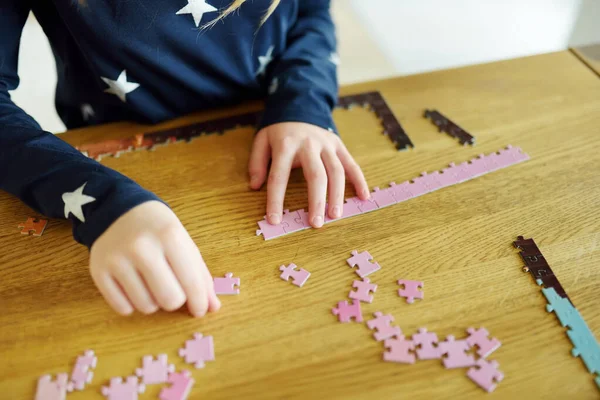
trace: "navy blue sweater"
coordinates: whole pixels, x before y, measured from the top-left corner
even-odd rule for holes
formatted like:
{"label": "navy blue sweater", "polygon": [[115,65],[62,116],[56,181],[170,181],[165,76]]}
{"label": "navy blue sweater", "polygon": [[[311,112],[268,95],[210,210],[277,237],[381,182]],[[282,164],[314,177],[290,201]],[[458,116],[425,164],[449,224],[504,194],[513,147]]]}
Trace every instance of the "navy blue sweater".
{"label": "navy blue sweater", "polygon": [[72,221],[75,240],[89,246],[121,215],[135,206],[157,197],[128,178],[86,157],[57,137],[42,130],[36,121],[13,103],[8,92],[18,87],[17,63],[21,32],[30,10],[34,13],[49,39],[56,61],[58,76],[55,107],[68,128],[73,128],[123,120],[154,123],[204,109],[222,106],[250,99],[266,98],[266,109],[259,128],[279,122],[294,121],[310,123],[327,129],[333,127],[331,111],[336,102],[337,90],[334,28],[329,11],[329,0],[283,0],[275,12],[259,30],[259,22],[271,0],[249,0],[236,12],[209,29],[199,29],[230,4],[231,0],[146,0],[134,1],[112,0],[2,0],[0,8],[0,189],[15,195],[31,207],[47,216],[68,218]]}

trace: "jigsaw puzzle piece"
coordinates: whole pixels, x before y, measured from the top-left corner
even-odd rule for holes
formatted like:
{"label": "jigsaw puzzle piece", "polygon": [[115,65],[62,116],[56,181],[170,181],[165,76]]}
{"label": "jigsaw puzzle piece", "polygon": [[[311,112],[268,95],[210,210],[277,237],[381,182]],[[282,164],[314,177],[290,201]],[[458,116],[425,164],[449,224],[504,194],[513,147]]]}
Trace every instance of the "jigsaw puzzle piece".
{"label": "jigsaw puzzle piece", "polygon": [[420,177],[422,185],[424,186],[428,193],[439,189],[443,186],[439,180],[439,175],[440,175],[439,171],[435,171],[431,173],[423,172]]}
{"label": "jigsaw puzzle piece", "polygon": [[392,188],[389,188],[381,190],[379,187],[374,187],[374,191],[371,194],[371,198],[376,204],[378,208],[381,208],[396,204],[396,201],[393,195]]}
{"label": "jigsaw puzzle piece", "polygon": [[169,374],[170,373],[174,372],[175,368],[173,364],[168,364],[168,356],[165,354],[159,354],[155,360],[152,355],[147,355],[142,358],[142,368],[136,368],[136,375],[142,379],[142,383],[146,385],[151,384],[161,384],[167,382]]}
{"label": "jigsaw puzzle piece", "polygon": [[480,357],[485,358],[501,346],[501,342],[496,338],[489,339],[489,332],[485,328],[475,329],[471,327],[466,330],[470,334],[466,340],[470,347],[477,346],[478,348],[477,353]]}
{"label": "jigsaw puzzle piece", "polygon": [[404,335],[399,335],[395,338],[391,338],[384,341],[384,345],[390,351],[384,352],[383,357],[384,361],[402,363],[415,364],[415,355],[409,351],[416,349],[413,342],[405,339]]}
{"label": "jigsaw puzzle piece", "polygon": [[120,377],[111,378],[109,387],[103,386],[101,389],[102,394],[109,400],[138,400],[138,394],[145,392],[145,385],[138,382],[138,378],[135,376],[128,376],[125,381]]}
{"label": "jigsaw puzzle piece", "polygon": [[586,324],[585,326],[577,327],[574,329],[567,330],[567,334],[574,347],[571,352],[573,356],[581,358],[590,373],[600,373],[600,347],[593,334]]}
{"label": "jigsaw puzzle piece", "polygon": [[487,361],[484,359],[479,359],[475,365],[467,371],[467,376],[475,383],[488,392],[494,391],[497,385],[496,383],[500,382],[504,379],[504,374],[498,370],[499,364],[495,360],[491,361]]}
{"label": "jigsaw puzzle piece", "polygon": [[399,289],[398,292],[399,296],[406,298],[407,303],[412,304],[414,301],[414,299],[424,299],[424,292],[417,289],[422,288],[424,283],[422,281],[404,280],[398,280],[397,283],[402,286],[404,286],[404,289]]}
{"label": "jigsaw puzzle piece", "polygon": [[390,338],[394,336],[399,336],[403,334],[400,327],[395,326],[391,326],[391,324],[394,320],[394,317],[390,314],[385,315],[380,311],[374,313],[375,318],[367,321],[367,326],[372,330],[377,330],[374,334],[374,338],[378,341],[383,341]]}
{"label": "jigsaw puzzle piece", "polygon": [[353,284],[353,288],[358,289],[355,291],[350,291],[349,298],[369,303],[371,303],[373,299],[373,295],[369,294],[372,292],[375,293],[377,289],[377,285],[370,283],[370,279],[364,277],[362,281],[354,280]]}
{"label": "jigsaw puzzle piece", "polygon": [[45,229],[48,222],[47,220],[30,217],[25,222],[18,225],[18,228],[22,228],[21,234],[25,235],[29,235],[31,233],[32,236],[38,236],[38,237],[42,235]]}
{"label": "jigsaw puzzle piece", "polygon": [[332,309],[332,313],[338,317],[339,322],[345,323],[350,322],[353,317],[356,322],[362,322],[363,320],[362,314],[359,301],[353,300],[351,305],[346,301],[342,301],[338,302],[337,307]]}
{"label": "jigsaw puzzle piece", "polygon": [[213,277],[214,287],[215,293],[218,295],[239,295],[240,278],[238,277],[234,278],[232,273],[226,273],[224,277]]}
{"label": "jigsaw puzzle piece", "polygon": [[292,263],[287,266],[281,265],[278,269],[283,272],[280,274],[280,278],[288,282],[291,276],[293,280],[292,283],[297,286],[302,287],[306,282],[311,274],[306,270],[302,268],[296,270],[297,266]]}
{"label": "jigsaw puzzle piece", "polygon": [[265,240],[269,240],[286,234],[285,227],[285,223],[281,223],[277,225],[273,225],[269,224],[266,220],[262,220],[257,222],[260,229],[256,230],[256,235],[259,236],[262,234]]}
{"label": "jigsaw puzzle piece", "polygon": [[290,233],[305,229],[311,226],[309,224],[305,225],[302,216],[298,213],[305,210],[300,210],[291,212],[287,209],[283,211],[282,220],[282,224],[286,233]]}
{"label": "jigsaw puzzle piece", "polygon": [[362,213],[366,213],[378,209],[378,207],[374,200],[371,198],[366,200],[362,200],[357,197],[355,197],[351,198],[352,202],[353,200],[361,212]]}
{"label": "jigsaw puzzle piece", "polygon": [[382,267],[377,263],[373,263],[369,260],[373,259],[369,252],[365,251],[359,254],[356,250],[351,251],[352,257],[347,260],[348,265],[351,267],[359,266],[358,267],[355,272],[362,278],[366,277],[372,273],[378,271]]}
{"label": "jigsaw puzzle piece", "polygon": [[35,400],[65,400],[67,391],[68,379],[68,374],[66,373],[57,374],[55,381],[54,379],[53,381],[50,375],[43,375],[38,380],[35,397]]}
{"label": "jigsaw puzzle piece", "polygon": [[171,373],[168,378],[168,382],[172,386],[165,388],[163,388],[159,394],[159,400],[186,400],[195,382],[189,371],[185,370],[179,373]]}
{"label": "jigsaw puzzle piece", "polygon": [[357,201],[353,200],[359,198],[353,197],[352,198],[346,199],[343,207],[341,219],[350,217],[361,214],[362,212],[358,205]]}
{"label": "jigsaw puzzle piece", "polygon": [[185,341],[185,347],[179,349],[179,355],[185,358],[185,363],[194,364],[196,368],[203,368],[206,361],[213,361],[215,360],[213,337],[211,336],[204,336],[200,333],[194,333],[194,339]]}
{"label": "jigsaw puzzle piece", "polygon": [[435,359],[439,359],[442,355],[440,349],[436,346],[438,342],[438,336],[433,332],[428,332],[426,328],[419,328],[419,333],[414,334],[412,337],[413,342],[417,347],[416,352],[417,356],[420,360]]}
{"label": "jigsaw puzzle piece", "polygon": [[455,368],[460,368],[472,366],[475,364],[475,360],[473,356],[465,352],[470,349],[470,347],[466,340],[455,340],[454,336],[448,335],[445,342],[441,342],[437,345],[442,355],[447,355],[447,357],[442,359],[446,369]]}
{"label": "jigsaw puzzle piece", "polygon": [[85,387],[85,385],[91,383],[93,376],[93,371],[90,370],[97,366],[97,358],[93,350],[86,350],[82,355],[78,356],[72,370],[70,379],[66,390],[69,392],[76,390],[82,391]]}

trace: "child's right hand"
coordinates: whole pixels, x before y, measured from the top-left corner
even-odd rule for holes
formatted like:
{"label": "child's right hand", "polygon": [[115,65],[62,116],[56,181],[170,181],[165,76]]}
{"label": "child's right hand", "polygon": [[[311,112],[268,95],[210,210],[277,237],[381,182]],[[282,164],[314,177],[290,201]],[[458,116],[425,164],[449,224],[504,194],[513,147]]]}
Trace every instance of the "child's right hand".
{"label": "child's right hand", "polygon": [[145,314],[153,313],[160,308],[169,311],[178,309],[187,301],[189,311],[196,317],[204,316],[207,311],[217,311],[220,307],[220,302],[215,293],[211,275],[197,247],[175,214],[165,205],[156,201],[150,201],[133,208],[114,222],[92,245],[90,255],[90,271],[95,284],[111,307],[120,314],[125,315],[131,314],[135,308]]}

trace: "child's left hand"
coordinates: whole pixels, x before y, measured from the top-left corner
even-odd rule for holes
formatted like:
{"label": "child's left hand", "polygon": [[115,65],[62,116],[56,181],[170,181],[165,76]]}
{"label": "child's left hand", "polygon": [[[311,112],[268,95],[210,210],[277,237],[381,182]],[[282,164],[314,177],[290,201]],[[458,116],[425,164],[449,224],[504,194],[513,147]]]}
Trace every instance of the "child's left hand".
{"label": "child's left hand", "polygon": [[291,169],[301,166],[308,185],[309,209],[309,220],[311,225],[317,228],[323,226],[326,198],[328,194],[328,217],[339,218],[342,214],[346,175],[353,184],[359,198],[365,200],[369,197],[370,192],[362,171],[338,136],[333,133],[311,124],[296,122],[286,122],[272,125],[262,129],[255,137],[249,163],[250,187],[255,190],[260,188],[266,180],[269,160],[272,158],[267,187],[267,221],[272,224],[279,224],[281,220],[285,193]]}

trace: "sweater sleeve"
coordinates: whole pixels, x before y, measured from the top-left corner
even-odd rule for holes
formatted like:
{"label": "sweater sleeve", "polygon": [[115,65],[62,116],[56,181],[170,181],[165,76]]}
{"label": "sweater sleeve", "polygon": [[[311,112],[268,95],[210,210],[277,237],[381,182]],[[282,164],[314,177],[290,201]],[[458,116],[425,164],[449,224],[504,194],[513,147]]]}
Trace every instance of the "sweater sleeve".
{"label": "sweater sleeve", "polygon": [[331,113],[337,101],[338,86],[337,81],[337,62],[335,28],[329,10],[331,1],[319,0],[303,0],[299,2],[298,18],[288,33],[286,50],[274,62],[269,71],[270,84],[265,113],[261,122],[260,128],[276,123],[293,121],[310,123],[326,129],[335,130]]}
{"label": "sweater sleeve", "polygon": [[18,85],[17,64],[21,33],[30,10],[30,0],[4,0],[0,17],[0,189],[15,195],[32,208],[46,216],[68,218],[72,221],[74,238],[79,242],[89,247],[117,218],[130,209],[144,202],[158,199],[154,194],[143,189],[130,179],[86,157],[67,143],[50,133],[42,130],[35,120],[12,102],[8,90],[14,90]]}

